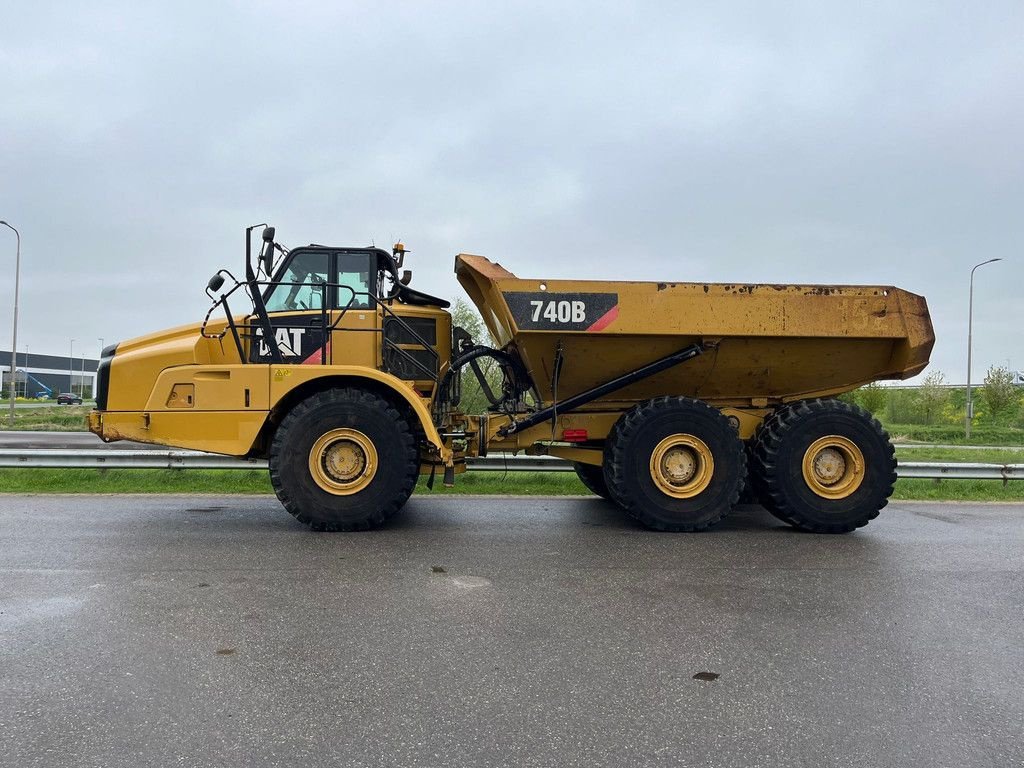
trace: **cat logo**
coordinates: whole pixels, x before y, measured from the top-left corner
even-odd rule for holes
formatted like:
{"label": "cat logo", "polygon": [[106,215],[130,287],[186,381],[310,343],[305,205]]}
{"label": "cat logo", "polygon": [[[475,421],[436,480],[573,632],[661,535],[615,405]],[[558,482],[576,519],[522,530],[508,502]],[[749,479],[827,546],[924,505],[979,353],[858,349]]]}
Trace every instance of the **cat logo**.
{"label": "cat logo", "polygon": [[[306,329],[302,328],[278,328],[275,332],[275,338],[282,355],[288,357],[296,357],[300,355],[302,351],[302,342]],[[260,334],[259,341],[259,356],[262,358],[270,355],[270,348]]]}

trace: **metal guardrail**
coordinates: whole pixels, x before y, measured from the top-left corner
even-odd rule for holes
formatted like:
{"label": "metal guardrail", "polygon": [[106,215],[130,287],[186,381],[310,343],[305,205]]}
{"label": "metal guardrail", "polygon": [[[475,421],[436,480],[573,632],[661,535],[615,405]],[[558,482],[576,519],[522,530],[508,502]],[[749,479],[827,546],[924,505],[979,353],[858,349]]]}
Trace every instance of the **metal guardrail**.
{"label": "metal guardrail", "polygon": [[1004,484],[1010,480],[1024,480],[1024,464],[949,463],[902,462],[897,465],[897,475],[901,478],[980,480],[1002,480]]}
{"label": "metal guardrail", "polygon": [[[214,454],[177,450],[31,449],[0,449],[0,468],[44,468],[141,469],[150,468],[193,469],[266,469],[267,461],[260,459],[242,459]],[[1000,480],[1004,481],[1024,479],[1024,464],[943,463],[925,462],[899,462],[897,472],[899,478]],[[544,471],[572,471],[571,463],[554,457],[495,454],[484,458],[471,458],[466,462],[473,471]]]}

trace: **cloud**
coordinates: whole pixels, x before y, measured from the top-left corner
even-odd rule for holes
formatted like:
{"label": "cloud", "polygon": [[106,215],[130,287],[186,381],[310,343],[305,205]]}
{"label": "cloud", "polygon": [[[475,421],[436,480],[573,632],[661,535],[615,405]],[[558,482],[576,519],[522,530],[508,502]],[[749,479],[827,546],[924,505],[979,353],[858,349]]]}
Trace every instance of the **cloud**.
{"label": "cloud", "polygon": [[[69,335],[121,338],[202,317],[205,279],[219,266],[239,267],[244,225],[270,220],[285,243],[387,244],[401,236],[411,248],[417,286],[444,296],[462,295],[449,270],[456,251],[489,254],[520,275],[640,279],[896,284],[928,296],[939,338],[932,360],[953,381],[964,379],[967,274],[974,263],[996,255],[1008,259],[978,273],[975,336],[977,365],[1024,362],[1024,343],[1015,332],[1024,205],[1024,50],[1018,41],[1024,10],[1015,2],[979,7],[919,2],[880,7],[818,2],[775,7],[760,3],[490,4],[181,3],[162,5],[110,2],[19,7],[7,14],[0,56],[0,212],[23,234],[22,339],[34,349],[61,351]],[[0,261],[0,296],[10,295],[9,279]]]}

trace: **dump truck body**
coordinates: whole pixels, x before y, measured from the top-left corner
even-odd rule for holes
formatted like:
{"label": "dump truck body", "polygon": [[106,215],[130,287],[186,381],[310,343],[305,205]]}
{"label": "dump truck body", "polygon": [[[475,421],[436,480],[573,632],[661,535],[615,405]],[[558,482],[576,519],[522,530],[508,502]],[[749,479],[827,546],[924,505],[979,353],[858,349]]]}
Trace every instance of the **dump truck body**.
{"label": "dump truck body", "polygon": [[934,338],[924,297],[892,287],[623,282],[521,279],[481,256],[459,255],[455,272],[500,346],[514,346],[545,401],[557,399],[552,387],[554,359],[560,347],[563,361],[556,392],[562,398],[593,387],[693,343],[712,345],[710,351],[684,366],[674,367],[609,395],[612,401],[639,401],[670,393],[723,404],[765,406],[844,392],[876,380],[909,378],[926,367]]}

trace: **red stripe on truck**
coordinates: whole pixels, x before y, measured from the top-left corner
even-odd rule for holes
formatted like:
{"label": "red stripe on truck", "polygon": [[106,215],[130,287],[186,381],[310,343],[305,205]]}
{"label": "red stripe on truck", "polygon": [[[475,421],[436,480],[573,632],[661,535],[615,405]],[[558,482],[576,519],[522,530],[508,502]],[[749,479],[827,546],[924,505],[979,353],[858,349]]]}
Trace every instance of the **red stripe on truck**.
{"label": "red stripe on truck", "polygon": [[[321,364],[321,349],[318,348],[299,364],[301,365],[317,365]],[[325,359],[329,362],[331,358],[331,354],[330,341],[328,341],[323,351]]]}
{"label": "red stripe on truck", "polygon": [[617,304],[615,305],[586,329],[586,332],[598,332],[603,330],[611,324],[617,318],[619,309]]}

